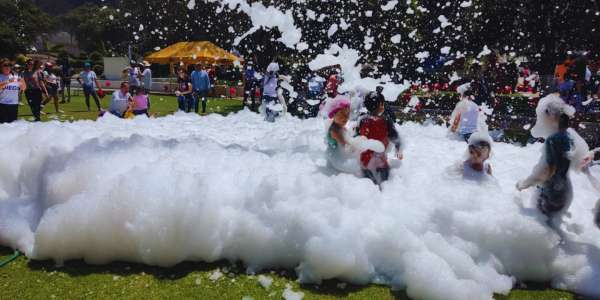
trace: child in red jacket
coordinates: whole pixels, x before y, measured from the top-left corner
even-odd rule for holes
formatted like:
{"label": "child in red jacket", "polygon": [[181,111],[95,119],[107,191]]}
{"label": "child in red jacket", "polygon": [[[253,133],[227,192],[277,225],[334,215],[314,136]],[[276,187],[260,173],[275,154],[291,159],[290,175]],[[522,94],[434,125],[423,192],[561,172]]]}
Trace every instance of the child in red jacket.
{"label": "child in red jacket", "polygon": [[[359,134],[369,139],[376,140],[382,142],[386,149],[389,149],[390,144],[395,145],[397,158],[401,160],[403,158],[401,146],[401,139],[395,127],[395,122],[384,115],[385,109],[385,99],[376,93],[372,92],[365,97],[364,105],[369,112],[369,115],[361,120],[359,124]],[[364,176],[370,179],[376,184],[380,185],[383,182],[389,180],[390,167],[387,158],[387,150],[380,154],[370,150],[361,153],[361,165]]]}

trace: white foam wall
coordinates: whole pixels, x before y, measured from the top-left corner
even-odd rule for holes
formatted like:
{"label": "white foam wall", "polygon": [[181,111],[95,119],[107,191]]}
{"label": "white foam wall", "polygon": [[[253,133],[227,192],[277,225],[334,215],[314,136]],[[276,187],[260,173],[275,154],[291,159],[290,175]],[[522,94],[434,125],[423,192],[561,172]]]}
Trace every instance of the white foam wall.
{"label": "white foam wall", "polygon": [[497,182],[479,186],[448,175],[446,169],[464,156],[466,143],[447,139],[447,129],[409,124],[400,127],[405,141],[405,161],[391,175],[382,192],[368,180],[345,174],[337,175],[326,167],[323,121],[318,119],[303,121],[285,117],[274,124],[264,122],[260,116],[245,111],[226,118],[218,116],[197,117],[180,114],[155,120],[141,118],[131,121],[104,118],[98,122],[52,123],[35,124],[22,122],[0,126],[0,146],[4,153],[0,158],[0,244],[20,248],[32,259],[53,259],[59,262],[82,258],[88,262],[101,264],[122,260],[169,267],[186,260],[211,262],[219,259],[242,260],[252,272],[274,267],[296,268],[302,282],[315,282],[335,278],[361,284],[376,282],[407,289],[409,296],[420,299],[491,299],[493,293],[507,293],[516,280],[552,281],[554,286],[596,296],[600,295],[597,282],[600,271],[599,230],[592,225],[592,214],[598,195],[583,175],[573,174],[575,197],[567,224],[576,223],[582,227],[581,233],[568,235],[568,242],[560,245],[556,234],[549,230],[531,198],[534,191],[518,193],[514,184],[536,164],[542,144],[522,148],[506,144],[494,145],[492,162]]}

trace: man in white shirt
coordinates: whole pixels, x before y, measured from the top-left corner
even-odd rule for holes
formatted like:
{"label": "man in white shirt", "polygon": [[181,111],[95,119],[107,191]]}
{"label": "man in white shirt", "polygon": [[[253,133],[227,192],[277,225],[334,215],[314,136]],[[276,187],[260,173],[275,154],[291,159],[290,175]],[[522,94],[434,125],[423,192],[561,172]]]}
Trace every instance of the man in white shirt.
{"label": "man in white shirt", "polygon": [[148,96],[148,107],[150,107],[150,93],[152,89],[153,80],[152,76],[151,65],[149,62],[145,61],[142,63],[143,69],[143,71],[141,75],[142,82],[145,94]]}
{"label": "man in white shirt", "polygon": [[140,79],[141,75],[141,73],[138,67],[138,65],[135,61],[131,61],[130,67],[128,75],[128,80],[130,88],[130,93],[134,92],[133,91],[133,90],[137,90],[141,85]]}
{"label": "man in white shirt", "polygon": [[152,89],[153,80],[152,76],[152,72],[150,68],[151,64],[149,62],[145,61],[144,61],[142,65],[143,65],[143,71],[141,75],[142,83],[145,90],[146,94],[149,94]]}

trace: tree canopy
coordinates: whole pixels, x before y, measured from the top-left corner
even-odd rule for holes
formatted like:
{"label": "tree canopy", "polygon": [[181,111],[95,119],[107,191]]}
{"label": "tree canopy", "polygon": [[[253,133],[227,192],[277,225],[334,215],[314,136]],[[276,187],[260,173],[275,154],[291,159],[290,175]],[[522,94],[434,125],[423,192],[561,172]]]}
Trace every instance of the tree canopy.
{"label": "tree canopy", "polygon": [[39,35],[47,32],[52,26],[52,21],[47,14],[42,11],[29,0],[13,1],[15,0],[0,0],[0,57],[13,57],[18,53],[22,53],[26,51],[28,47],[32,45],[35,40]]}
{"label": "tree canopy", "polygon": [[[300,52],[286,47],[276,40],[282,35],[275,29],[260,29],[244,38],[237,46],[235,40],[253,26],[249,17],[238,9],[231,9],[220,1],[157,0],[121,0],[116,2],[99,1],[103,4],[85,4],[57,18],[57,26],[74,34],[86,52],[98,51],[102,53],[126,54],[130,45],[139,56],[180,41],[191,40],[210,40],[229,50],[234,47],[245,56],[264,66],[275,56],[290,63],[290,67],[299,68],[332,44],[345,45],[361,52],[362,62],[376,66],[377,71],[402,77],[419,78],[441,70],[450,71],[453,64],[462,64],[465,59],[483,59],[489,50],[511,57],[526,56],[544,73],[550,72],[558,56],[566,51],[591,50],[596,53],[600,48],[600,2],[592,0],[570,1],[549,0],[545,1],[530,0],[514,1],[466,0],[441,2],[432,0],[386,1],[366,0],[336,1],[307,0],[303,1],[281,0],[249,1],[267,6],[272,5],[292,16],[295,24],[302,32],[302,41],[310,47]],[[0,26],[0,36],[6,46],[1,50],[8,54],[20,51],[38,34],[52,29],[48,17],[32,5],[30,0],[17,1],[0,0],[4,26]]]}

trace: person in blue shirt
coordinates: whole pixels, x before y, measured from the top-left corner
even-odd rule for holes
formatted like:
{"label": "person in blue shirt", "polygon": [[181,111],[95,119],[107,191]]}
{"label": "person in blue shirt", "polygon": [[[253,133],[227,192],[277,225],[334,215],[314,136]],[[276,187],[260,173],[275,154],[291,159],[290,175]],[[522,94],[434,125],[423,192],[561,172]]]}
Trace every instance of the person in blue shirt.
{"label": "person in blue shirt", "polygon": [[62,104],[66,103],[70,103],[71,99],[71,87],[72,73],[73,71],[69,61],[68,54],[63,61],[61,79],[63,88],[61,105]]}
{"label": "person in blue shirt", "polygon": [[309,99],[315,100],[316,99],[320,99],[323,93],[325,79],[319,76],[315,73],[316,74],[311,74],[311,75],[308,80],[308,95]]}
{"label": "person in blue shirt", "polygon": [[100,86],[99,82],[98,82],[96,73],[91,69],[91,63],[87,62],[84,65],[84,71],[82,71],[77,79],[83,89],[86,104],[88,112],[90,111],[90,97],[94,97],[93,98],[99,111],[101,111],[101,107],[99,97],[97,91],[96,91]]}
{"label": "person in blue shirt", "polygon": [[195,67],[195,71],[192,72],[191,76],[192,86],[194,94],[194,109],[197,114],[198,112],[198,102],[202,100],[202,114],[206,113],[206,106],[208,93],[211,87],[210,79],[208,74],[203,68],[202,64],[198,63]]}

